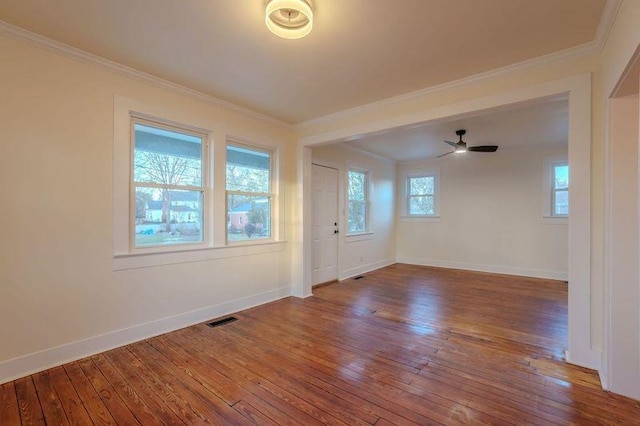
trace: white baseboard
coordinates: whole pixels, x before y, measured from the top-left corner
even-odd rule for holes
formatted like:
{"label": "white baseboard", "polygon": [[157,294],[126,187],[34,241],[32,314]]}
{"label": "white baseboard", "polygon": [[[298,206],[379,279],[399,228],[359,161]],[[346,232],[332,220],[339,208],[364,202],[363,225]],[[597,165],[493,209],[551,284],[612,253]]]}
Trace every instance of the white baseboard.
{"label": "white baseboard", "polygon": [[358,266],[359,267],[349,269],[339,273],[338,279],[343,280],[375,270],[397,263],[395,259],[385,259],[380,261],[366,264]]}
{"label": "white baseboard", "polygon": [[[601,372],[601,368],[602,354],[600,351],[594,349],[590,349],[584,353],[579,354],[579,357],[572,357],[571,352],[567,350],[565,352],[565,359],[568,363],[582,367],[594,370]],[[604,386],[604,382],[602,382],[603,388],[606,389]]]}
{"label": "white baseboard", "polygon": [[608,360],[605,354],[605,350],[601,350],[601,354],[600,369],[598,370],[599,376],[603,389],[607,391],[611,391],[610,374],[610,367],[607,362]]}
{"label": "white baseboard", "polygon": [[246,309],[290,296],[291,292],[290,286],[277,289],[184,313],[122,329],[70,343],[0,362],[0,384],[4,383],[57,366],[108,350],[152,337]]}
{"label": "white baseboard", "polygon": [[435,259],[414,258],[408,257],[398,257],[397,262],[415,265],[439,267],[468,270],[475,271],[522,276],[529,277],[567,281],[569,273],[560,271],[552,271],[496,265],[476,264],[463,262],[439,260]]}

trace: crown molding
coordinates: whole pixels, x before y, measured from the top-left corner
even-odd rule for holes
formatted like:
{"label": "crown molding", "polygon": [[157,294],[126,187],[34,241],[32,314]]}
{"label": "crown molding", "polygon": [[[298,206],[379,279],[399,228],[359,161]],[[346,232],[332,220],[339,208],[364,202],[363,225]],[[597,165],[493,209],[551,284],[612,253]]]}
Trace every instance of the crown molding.
{"label": "crown molding", "polygon": [[613,98],[617,97],[621,97],[638,94],[639,90],[638,74],[640,74],[640,47],[638,47],[632,56],[617,82],[615,84],[613,88],[609,91],[610,95],[609,96]]}
{"label": "crown molding", "polygon": [[300,131],[306,126],[315,125],[345,118],[370,111],[375,111],[401,103],[447,91],[483,81],[514,72],[547,64],[584,56],[598,52],[598,48],[595,41],[535,58],[477,74],[415,91],[337,112],[295,124],[293,128]]}
{"label": "crown molding", "polygon": [[513,72],[534,67],[600,52],[605,45],[621,4],[623,0],[607,0],[604,7],[598,26],[595,39],[591,42],[503,67],[426,88],[337,112],[295,124],[293,127],[298,130],[305,126],[320,124],[366,112],[377,110],[400,103],[450,90]]}
{"label": "crown molding", "polygon": [[607,0],[603,10],[596,34],[595,43],[598,51],[601,51],[604,47],[606,43],[619,9],[622,3],[622,0]]}
{"label": "crown molding", "polygon": [[291,124],[273,117],[215,97],[205,93],[170,81],[142,71],[129,67],[35,33],[0,20],[0,34],[7,37],[74,60],[80,62],[91,65],[100,69],[117,74],[149,84],[159,88],[169,90],[177,93],[215,106],[229,109],[240,113],[252,118],[291,128]]}
{"label": "crown molding", "polygon": [[236,111],[250,117],[293,129],[300,129],[306,126],[320,124],[366,112],[377,110],[396,104],[450,90],[520,70],[599,52],[605,45],[612,26],[623,0],[606,0],[594,41],[560,51],[521,62],[415,91],[322,116],[294,124],[289,123],[276,118],[190,88],[133,68],[129,67],[16,26],[0,20],[0,34],[25,43],[113,73],[121,75],[207,103]]}

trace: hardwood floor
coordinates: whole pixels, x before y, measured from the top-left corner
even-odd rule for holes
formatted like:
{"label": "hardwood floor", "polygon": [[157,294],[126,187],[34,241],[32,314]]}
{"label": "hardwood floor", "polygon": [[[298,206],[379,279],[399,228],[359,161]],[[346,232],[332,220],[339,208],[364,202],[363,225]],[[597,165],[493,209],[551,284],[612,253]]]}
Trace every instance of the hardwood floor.
{"label": "hardwood floor", "polygon": [[567,290],[564,282],[404,265],[398,264],[353,279],[314,289],[314,296],[305,300],[290,298],[234,314],[239,320],[214,328],[201,324],[123,347],[5,384],[0,387],[0,425],[29,424],[63,425],[68,424],[172,425],[193,424],[374,424],[378,426],[412,424],[640,424],[640,403],[602,390],[596,372],[563,363],[562,356],[567,341]]}

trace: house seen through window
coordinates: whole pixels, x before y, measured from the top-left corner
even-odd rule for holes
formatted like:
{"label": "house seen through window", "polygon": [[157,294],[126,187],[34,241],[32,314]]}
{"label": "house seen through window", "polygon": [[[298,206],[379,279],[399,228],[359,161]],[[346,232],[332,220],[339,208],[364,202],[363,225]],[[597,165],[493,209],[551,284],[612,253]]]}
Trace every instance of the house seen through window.
{"label": "house seen through window", "polygon": [[133,246],[142,248],[146,247],[203,242],[203,219],[205,215],[204,199],[206,175],[203,166],[203,152],[206,140],[206,136],[175,128],[141,120],[133,119],[133,157],[132,184],[135,195]]}
{"label": "house seen through window", "polygon": [[227,208],[227,238],[229,242],[271,238],[272,210],[272,153],[268,151],[237,145],[228,144],[227,149],[226,178]]}

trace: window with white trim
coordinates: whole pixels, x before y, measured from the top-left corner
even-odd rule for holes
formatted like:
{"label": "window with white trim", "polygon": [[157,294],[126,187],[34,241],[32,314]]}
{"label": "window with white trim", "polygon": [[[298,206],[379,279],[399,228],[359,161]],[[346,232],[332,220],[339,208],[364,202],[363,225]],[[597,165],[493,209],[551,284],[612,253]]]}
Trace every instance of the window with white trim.
{"label": "window with white trim", "polygon": [[407,216],[416,217],[420,217],[437,216],[437,204],[436,200],[437,182],[436,175],[432,174],[413,174],[406,177],[406,212]]}
{"label": "window with white trim", "polygon": [[[234,257],[260,253],[270,253],[282,250],[283,221],[279,214],[283,207],[278,196],[280,184],[278,180],[278,142],[266,140],[264,149],[237,144],[238,148],[246,148],[268,159],[268,220],[243,243],[228,242],[226,229],[227,225],[226,151],[229,137],[221,130],[212,130],[220,124],[170,105],[159,105],[128,98],[116,94],[114,98],[113,165],[113,212],[113,270],[125,270],[137,268]],[[256,187],[248,195],[264,195],[262,189]],[[243,129],[235,129],[236,134],[242,138]]]}
{"label": "window with white trim", "polygon": [[369,193],[368,189],[369,183],[369,176],[368,172],[359,170],[349,169],[347,179],[347,219],[348,225],[347,234],[354,234],[363,233],[368,231],[368,213]]}
{"label": "window with white trim", "polygon": [[185,244],[203,244],[205,239],[204,234],[204,222],[209,213],[205,208],[205,190],[208,180],[206,162],[207,135],[172,125],[140,118],[131,117],[132,139],[132,165],[131,176],[132,200],[130,245],[135,249],[169,246]]}
{"label": "window with white trim", "polygon": [[551,164],[551,215],[554,217],[567,217],[569,213],[569,167],[567,162],[555,162]]}
{"label": "window with white trim", "polygon": [[226,186],[227,208],[227,241],[232,242],[262,239],[270,239],[272,235],[272,204],[274,199],[272,177],[273,152],[266,150],[237,144],[228,143],[226,153]]}

